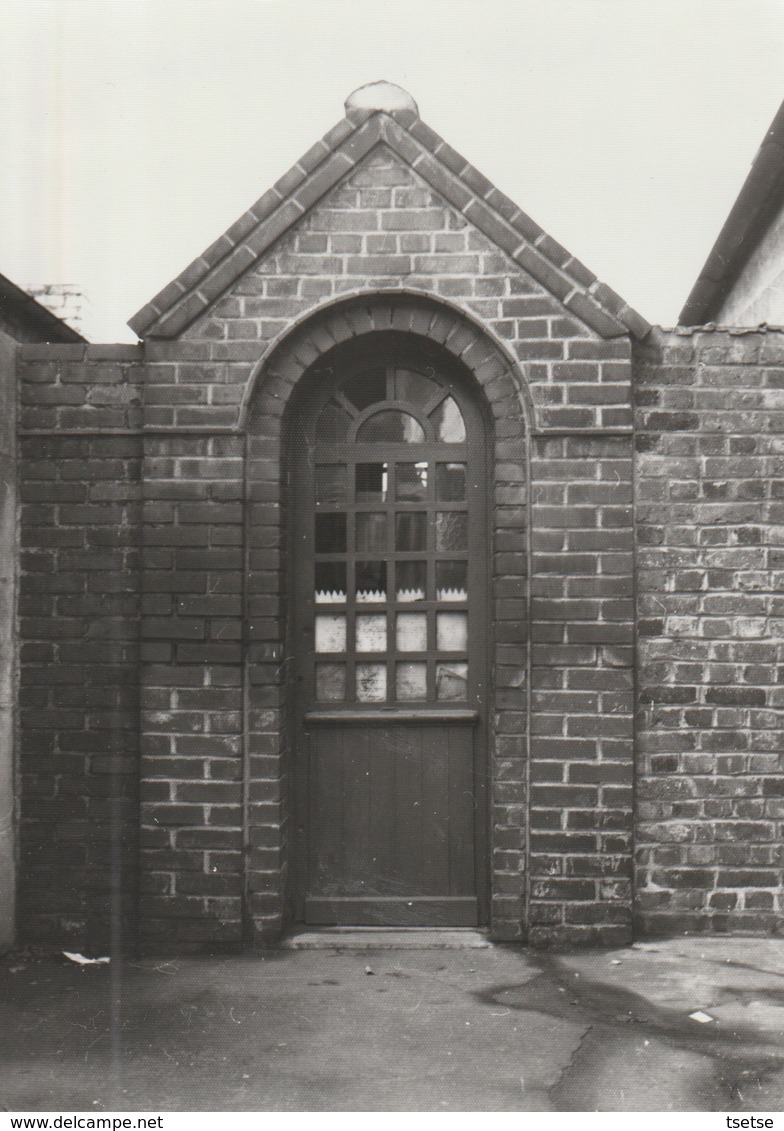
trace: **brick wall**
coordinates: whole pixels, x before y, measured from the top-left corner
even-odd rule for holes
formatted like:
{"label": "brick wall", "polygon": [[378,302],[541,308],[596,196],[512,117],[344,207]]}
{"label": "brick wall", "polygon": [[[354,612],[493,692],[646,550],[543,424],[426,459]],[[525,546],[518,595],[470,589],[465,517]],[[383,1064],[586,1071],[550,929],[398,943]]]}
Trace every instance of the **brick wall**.
{"label": "brick wall", "polygon": [[780,332],[743,333],[700,331],[681,335],[656,332],[638,353],[635,370],[637,408],[636,503],[638,553],[639,685],[637,821],[637,903],[639,928],[644,931],[729,930],[769,931],[782,923],[784,780],[781,689],[784,562],[781,536],[784,504],[784,336]]}
{"label": "brick wall", "polygon": [[[542,725],[561,729],[537,741],[536,758],[542,758],[541,805],[536,805],[535,869],[528,878],[523,849],[526,833],[521,786],[497,784],[518,827],[502,833],[517,854],[513,871],[500,875],[501,856],[495,895],[511,903],[501,918],[520,927],[520,892],[531,882],[533,936],[540,941],[619,938],[629,930],[631,810],[631,567],[630,350],[628,339],[606,340],[597,337],[392,154],[381,148],[334,190],[175,343],[153,344],[169,377],[173,400],[166,405],[163,380],[155,420],[177,421],[190,392],[177,388],[201,377],[200,403],[219,403],[219,421],[231,421],[231,403],[248,405],[243,365],[274,345],[292,324],[347,294],[410,291],[436,295],[466,311],[507,347],[517,362],[517,392],[500,412],[496,436],[502,442],[523,397],[536,430],[553,433],[552,446],[536,444],[531,455],[534,484],[539,459],[555,482],[536,485],[534,499],[545,504],[536,545],[552,552],[540,587],[545,601],[535,607],[534,681],[558,683],[559,707]],[[510,651],[517,649],[517,661],[496,668],[510,684],[498,693],[509,705],[518,700],[519,718],[493,740],[514,757],[524,758],[523,779],[528,773],[526,726],[527,579],[503,576],[504,555],[498,554],[498,630]],[[512,482],[497,485],[497,503],[527,500],[528,483],[518,454]],[[612,711],[604,734],[578,734],[593,726],[585,716],[591,702]],[[353,333],[386,328],[386,322],[354,316]],[[285,381],[267,402],[266,415],[287,395]],[[280,633],[266,645],[282,657],[284,641]],[[438,319],[425,320],[424,333],[439,336]],[[519,546],[520,536],[499,534],[500,544]],[[315,361],[320,348],[310,342],[301,355]],[[178,349],[192,351],[191,361],[174,363]],[[567,433],[585,434],[575,441],[572,461]],[[581,623],[566,626],[578,603]],[[512,762],[498,774],[521,775]],[[605,440],[587,440],[597,429],[607,434]],[[571,475],[586,477],[586,484],[569,484]],[[581,598],[600,593],[593,604]]]}
{"label": "brick wall", "polygon": [[[642,322],[422,124],[367,121],[338,154],[321,143],[153,305],[142,319],[154,335],[140,347],[30,345],[19,348],[21,541],[20,643],[21,925],[24,939],[91,948],[134,934],[137,908],[146,949],[181,950],[276,938],[290,916],[290,775],[287,460],[297,422],[297,388],[316,361],[365,334],[407,334],[438,345],[472,380],[486,418],[491,461],[492,694],[488,715],[493,928],[497,937],[540,944],[629,940],[633,879],[640,932],[781,928],[783,771],[781,741],[784,334],[655,331],[634,351],[615,313],[642,334]],[[354,128],[344,122],[331,141],[339,144]]]}
{"label": "brick wall", "polygon": [[[494,696],[490,711],[494,931],[498,937],[535,941],[622,941],[629,936],[631,807],[631,469],[630,346],[627,338],[603,339],[383,147],[316,205],[177,340],[152,339],[128,354],[24,352],[25,444],[24,738],[27,928],[30,935],[77,936],[106,911],[107,861],[91,848],[112,825],[96,798],[108,788],[129,838],[137,827],[135,782],[141,774],[140,920],[143,945],[157,950],[240,944],[250,923],[262,939],[278,934],[288,915],[288,792],[285,453],[280,447],[289,395],[310,364],[348,337],[375,332],[408,332],[438,343],[471,372],[492,426]],[[43,832],[51,820],[64,830],[55,891]],[[106,786],[97,748],[109,749],[108,719],[124,749]],[[110,621],[119,637],[104,655],[96,640]],[[139,689],[140,764],[129,702]]]}
{"label": "brick wall", "polygon": [[620,941],[628,937],[631,889],[633,750],[633,620],[632,438],[628,436],[537,438],[531,465],[532,485],[531,633],[532,646],[530,862],[531,901],[528,938],[532,942]]}
{"label": "brick wall", "polygon": [[133,347],[25,346],[19,349],[21,545],[19,617],[20,644],[19,759],[21,794],[19,932],[21,940],[100,949],[133,932],[138,829],[138,570],[140,443],[134,432],[139,422],[139,351]]}
{"label": "brick wall", "polygon": [[145,437],[143,471],[141,671],[142,699],[141,921],[143,946],[161,950],[173,946],[184,950],[195,943],[236,944],[242,942],[243,755],[244,443],[240,437],[185,434]]}

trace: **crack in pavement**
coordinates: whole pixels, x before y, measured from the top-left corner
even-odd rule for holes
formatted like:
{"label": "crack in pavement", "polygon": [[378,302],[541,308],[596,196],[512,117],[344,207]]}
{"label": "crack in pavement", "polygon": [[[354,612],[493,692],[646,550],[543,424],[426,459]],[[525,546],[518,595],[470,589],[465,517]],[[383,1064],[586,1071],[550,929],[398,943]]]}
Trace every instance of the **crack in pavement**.
{"label": "crack in pavement", "polygon": [[547,1097],[552,1102],[554,1110],[560,1110],[557,1101],[557,1096],[563,1085],[574,1071],[578,1063],[584,1048],[585,1043],[594,1029],[593,1024],[588,1024],[580,1035],[573,1049],[569,1061],[562,1069],[558,1077],[546,1090]]}

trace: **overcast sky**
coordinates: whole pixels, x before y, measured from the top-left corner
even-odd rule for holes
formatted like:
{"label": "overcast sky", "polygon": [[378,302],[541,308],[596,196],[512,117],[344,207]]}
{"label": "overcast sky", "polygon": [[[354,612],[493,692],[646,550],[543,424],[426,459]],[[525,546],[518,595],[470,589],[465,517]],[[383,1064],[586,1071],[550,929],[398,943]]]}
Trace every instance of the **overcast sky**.
{"label": "overcast sky", "polygon": [[85,329],[91,340],[134,340],[125,321],[218,236],[342,115],[344,98],[354,88],[381,78],[403,85],[417,101],[423,118],[549,232],[651,321],[672,325],[748,172],[749,165],[784,95],[784,0],[0,0],[0,271],[22,286],[45,281],[79,283],[91,301]]}

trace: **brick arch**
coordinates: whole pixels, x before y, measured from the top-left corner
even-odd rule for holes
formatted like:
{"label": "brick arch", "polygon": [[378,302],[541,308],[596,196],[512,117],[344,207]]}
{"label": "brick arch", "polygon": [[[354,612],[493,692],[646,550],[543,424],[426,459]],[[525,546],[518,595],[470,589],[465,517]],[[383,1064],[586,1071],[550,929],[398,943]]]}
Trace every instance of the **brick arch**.
{"label": "brick arch", "polygon": [[530,418],[520,380],[493,341],[454,310],[401,295],[364,296],[322,311],[287,335],[254,374],[256,394],[247,409],[246,646],[246,908],[255,938],[274,939],[286,925],[290,900],[289,849],[293,835],[288,784],[290,757],[289,729],[291,651],[287,637],[288,613],[287,497],[285,484],[287,412],[298,384],[318,360],[341,343],[392,330],[430,345],[437,344],[460,363],[472,382],[488,422],[490,545],[491,676],[487,709],[490,816],[491,930],[495,938],[511,940],[523,938],[526,900],[525,821],[528,730],[528,442]]}
{"label": "brick arch", "polygon": [[[420,336],[437,343],[472,370],[484,389],[489,403],[509,395],[516,396],[524,415],[528,434],[537,427],[536,410],[523,369],[506,345],[468,312],[447,300],[412,289],[371,295],[365,290],[352,291],[324,307],[309,311],[276,338],[252,368],[241,407],[239,425],[245,429],[253,415],[268,410],[263,400],[268,381],[279,381],[293,386],[316,358],[336,345],[372,331],[396,330]],[[497,387],[491,382],[504,376],[511,382],[511,387]],[[281,389],[277,384],[272,392],[273,398],[280,397]]]}

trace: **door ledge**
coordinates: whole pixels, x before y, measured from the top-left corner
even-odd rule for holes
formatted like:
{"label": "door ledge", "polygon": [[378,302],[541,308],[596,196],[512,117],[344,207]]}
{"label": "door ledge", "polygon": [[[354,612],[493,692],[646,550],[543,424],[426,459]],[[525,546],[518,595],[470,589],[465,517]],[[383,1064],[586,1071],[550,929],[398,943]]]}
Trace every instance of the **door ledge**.
{"label": "door ledge", "polygon": [[325,927],[321,928],[295,928],[280,941],[279,948],[286,950],[369,950],[436,949],[449,950],[490,948],[492,944],[486,931],[475,928],[429,928]]}

